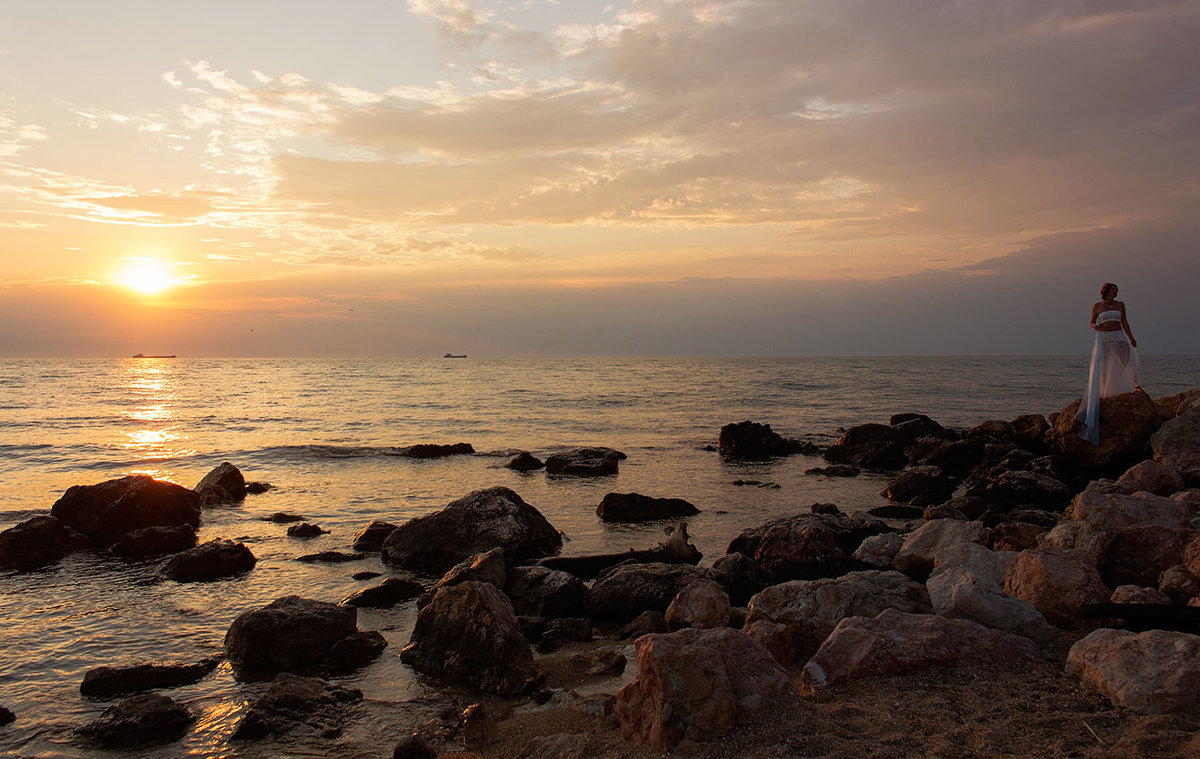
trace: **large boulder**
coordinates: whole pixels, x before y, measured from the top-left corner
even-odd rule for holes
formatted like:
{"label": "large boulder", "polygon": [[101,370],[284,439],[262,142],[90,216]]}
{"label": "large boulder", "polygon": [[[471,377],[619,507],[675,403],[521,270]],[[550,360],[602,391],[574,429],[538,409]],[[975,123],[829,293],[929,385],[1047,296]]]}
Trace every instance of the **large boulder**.
{"label": "large boulder", "polygon": [[657,498],[635,493],[607,493],[597,507],[596,514],[603,522],[633,522],[655,520],[695,515],[699,513],[699,509],[689,502],[679,498]]}
{"label": "large boulder", "polygon": [[585,447],[552,454],[544,461],[547,474],[557,475],[594,476],[614,475],[618,473],[619,461],[626,458],[625,454],[610,448],[598,447]]}
{"label": "large boulder", "polygon": [[937,467],[928,465],[910,467],[890,482],[880,494],[889,499],[922,507],[943,503],[952,496],[957,486],[957,481]]}
{"label": "large boulder", "polygon": [[1170,567],[1183,562],[1184,549],[1192,536],[1189,531],[1173,530],[1155,525],[1120,529],[1113,536],[1106,559],[1101,569],[1105,584],[1113,588],[1122,585],[1156,586],[1162,572]]}
{"label": "large boulder", "polygon": [[579,617],[583,615],[586,586],[580,579],[569,573],[538,566],[515,567],[508,572],[507,580],[503,588],[519,615],[549,618]]}
{"label": "large boulder", "polygon": [[718,583],[708,580],[699,580],[688,585],[673,599],[664,616],[670,629],[693,628],[704,629],[728,627],[731,616],[730,597]]}
{"label": "large boulder", "polygon": [[864,539],[852,556],[852,559],[870,567],[879,569],[890,568],[895,557],[904,543],[905,536],[898,533],[884,533]]}
{"label": "large boulder", "polygon": [[36,516],[0,533],[0,570],[31,570],[56,561],[73,552],[91,545],[91,539],[76,531],[54,516]]}
{"label": "large boulder", "polygon": [[716,571],[684,564],[650,563],[619,565],[601,575],[586,593],[584,599],[587,615],[595,619],[628,622],[647,610],[665,612],[676,595],[691,583],[701,579],[720,580]]}
{"label": "large boulder", "polygon": [[1136,634],[1126,630],[1098,629],[1073,645],[1068,656],[1066,671],[1102,693],[1114,704],[1142,714],[1158,714],[1190,706],[1200,700],[1200,636],[1160,630],[1152,630]]}
{"label": "large boulder", "polygon": [[139,664],[119,666],[102,666],[87,671],[79,688],[81,695],[95,697],[107,697],[119,694],[155,689],[168,688],[197,682],[215,669],[220,661],[214,658],[190,664]]}
{"label": "large boulder", "polygon": [[1004,471],[988,479],[986,483],[986,498],[1002,507],[1011,508],[1018,506],[1040,508],[1061,508],[1071,499],[1071,492],[1065,484],[1051,476],[1033,471]]}
{"label": "large boulder", "polygon": [[1086,489],[1075,496],[1065,514],[1067,518],[1085,521],[1100,531],[1113,532],[1126,528],[1145,526],[1158,526],[1173,530],[1181,530],[1189,527],[1195,512],[1194,506],[1186,501],[1167,498],[1143,492],[1127,494],[1118,491],[1115,483],[1105,480],[1091,482]]}
{"label": "large boulder", "polygon": [[166,527],[149,527],[127,533],[109,547],[113,554],[127,556],[149,556],[180,552],[195,547],[197,543],[197,532],[189,525],[179,525]]}
{"label": "large boulder", "polygon": [[1200,487],[1200,402],[1188,410],[1164,423],[1149,439],[1153,452],[1153,457],[1156,462],[1170,466],[1179,472],[1188,487]]}
{"label": "large boulder", "polygon": [[80,732],[86,737],[106,748],[129,748],[146,744],[172,742],[183,737],[194,718],[190,711],[183,705],[166,696],[156,693],[142,693],[107,708],[100,717],[83,727]]}
{"label": "large boulder", "polygon": [[846,555],[839,546],[834,532],[818,520],[794,521],[781,522],[767,529],[759,543],[753,558],[755,562],[769,572],[776,582],[792,579],[812,579],[820,577],[841,575],[850,568]]}
{"label": "large boulder", "polygon": [[744,606],[752,596],[774,582],[771,575],[748,556],[736,552],[724,555],[714,562],[713,569],[719,576],[718,581],[728,591],[732,603],[739,606]]}
{"label": "large boulder", "polygon": [[855,616],[843,620],[804,667],[801,677],[802,687],[812,692],[850,680],[871,676],[906,674],[933,668],[949,668],[984,662],[993,665],[1013,665],[1038,659],[1040,655],[1038,646],[1028,638],[990,629],[971,621],[924,614],[914,614],[888,609],[873,618]]}
{"label": "large boulder", "polygon": [[908,535],[893,559],[893,567],[914,577],[926,578],[934,567],[936,554],[956,544],[967,542],[986,545],[990,538],[990,531],[982,522],[976,521],[967,522],[955,519],[936,519],[926,522]]}
{"label": "large boulder", "polygon": [[554,554],[561,550],[561,536],[537,509],[527,503],[512,490],[501,486],[473,492],[451,503],[440,511],[408,521],[393,531],[383,543],[382,554],[384,561],[413,570],[441,574],[468,557],[498,547],[503,548],[507,562],[511,565]]}
{"label": "large boulder", "polygon": [[800,705],[799,697],[786,671],[758,644],[746,635],[733,629],[702,630],[690,629],[671,634],[642,636],[635,644],[638,667],[637,679],[622,688],[617,695],[617,713],[623,737],[639,741],[655,752],[669,752],[683,741],[710,741],[728,735],[739,723],[767,714],[780,718]]}
{"label": "large boulder", "polygon": [[768,587],[751,599],[746,620],[747,630],[757,623],[772,623],[785,625],[791,634],[793,651],[800,656],[806,656],[817,650],[821,643],[843,618],[850,616],[874,616],[886,609],[892,608],[907,612],[926,613],[931,611],[929,596],[925,586],[896,571],[867,570],[850,573],[840,578],[788,582]]}
{"label": "large boulder", "polygon": [[161,571],[164,576],[180,582],[201,581],[212,580],[244,573],[251,570],[256,565],[257,559],[245,544],[225,539],[214,539],[194,548],[176,553],[164,565]]}
{"label": "large boulder", "polygon": [[1175,468],[1152,460],[1148,460],[1139,463],[1130,468],[1117,479],[1115,485],[1122,493],[1147,492],[1161,496],[1168,497],[1186,488],[1183,478]]}
{"label": "large boulder", "polygon": [[1120,471],[1129,465],[1145,458],[1151,435],[1160,428],[1161,420],[1153,402],[1145,393],[1135,392],[1100,399],[1099,418],[1099,444],[1094,446],[1077,435],[1081,423],[1075,419],[1082,401],[1078,400],[1050,416],[1051,429],[1045,434],[1050,451],[1063,455],[1079,469],[1088,472],[1106,472],[1115,468]]}
{"label": "large boulder", "polygon": [[422,443],[396,449],[395,455],[409,458],[424,459],[442,458],[455,455],[466,455],[475,453],[473,446],[469,443],[461,442],[453,444],[442,444]]}
{"label": "large boulder", "polygon": [[341,600],[339,604],[357,607],[387,608],[419,596],[423,591],[423,586],[416,581],[404,578],[389,577],[381,581],[378,585],[363,589],[347,596]]}
{"label": "large boulder", "polygon": [[926,583],[934,613],[945,617],[971,620],[989,628],[1023,636],[1041,642],[1049,637],[1052,629],[1044,617],[1033,605],[1005,593],[1001,584],[989,577],[981,576],[967,567],[959,565],[944,565],[936,570]]}
{"label": "large boulder", "polygon": [[384,542],[396,528],[395,524],[379,520],[373,520],[355,535],[352,544],[354,550],[360,552],[376,552],[381,551]]}
{"label": "large boulder", "polygon": [[337,686],[319,678],[300,676],[285,672],[277,675],[266,692],[251,705],[232,735],[233,739],[255,739],[285,734],[301,728],[327,739],[339,735],[345,715],[345,705],[363,700],[361,691]]}
{"label": "large boulder", "polygon": [[718,443],[718,451],[726,457],[741,459],[764,459],[792,454],[800,451],[802,444],[785,438],[774,432],[768,424],[762,424],[749,421],[727,424],[720,429]]}
{"label": "large boulder", "polygon": [[468,557],[454,566],[443,575],[431,590],[432,594],[442,587],[451,586],[467,581],[488,582],[500,590],[506,586],[507,570],[504,548],[497,547],[487,551]]}
{"label": "large boulder", "polygon": [[357,632],[357,608],[350,606],[340,605],[294,596],[279,598],[267,606],[243,612],[233,621],[224,638],[225,651],[234,664],[246,671],[283,671],[324,664],[335,644]]}
{"label": "large boulder", "polygon": [[127,533],[148,527],[186,525],[197,528],[201,520],[200,498],[194,491],[169,482],[159,481],[144,475],[133,475],[89,486],[71,486],[52,507],[51,514],[76,531],[88,536],[101,546],[109,546]]}
{"label": "large boulder", "polygon": [[1076,556],[1097,569],[1106,561],[1109,546],[1113,537],[1112,533],[1098,529],[1087,522],[1075,519],[1064,519],[1047,533],[1039,537],[1038,547],[1050,549],[1058,549]]}
{"label": "large boulder", "polygon": [[1064,627],[1074,624],[1083,610],[1091,604],[1106,603],[1111,596],[1111,591],[1105,586],[1097,568],[1076,552],[1044,547],[1019,552],[1006,577],[1005,590],[1008,594],[1032,604],[1052,623]]}
{"label": "large boulder", "polygon": [[400,652],[401,659],[418,670],[503,696],[512,696],[525,692],[539,681],[539,676],[533,664],[532,650],[522,632],[512,605],[502,593],[489,583],[467,582],[441,588],[419,614],[408,645]]}
{"label": "large boulder", "polygon": [[1155,398],[1154,403],[1160,417],[1165,420],[1171,420],[1190,409],[1200,405],[1200,388],[1196,388],[1179,392],[1172,395]]}
{"label": "large boulder", "polygon": [[796,515],[779,518],[755,527],[744,530],[729,543],[726,553],[741,553],[757,560],[766,538],[771,535],[767,545],[776,544],[772,552],[776,561],[787,555],[781,549],[802,541],[806,535],[812,536],[829,532],[841,553],[847,556],[854,553],[863,540],[870,536],[895,531],[881,520],[865,518],[861,515],[800,513]]}
{"label": "large boulder", "polygon": [[893,471],[903,469],[908,463],[908,457],[904,449],[907,439],[906,435],[892,426],[872,423],[850,427],[824,454],[826,460],[834,463],[855,465],[865,469]]}
{"label": "large boulder", "polygon": [[205,475],[202,479],[193,489],[198,495],[202,504],[207,505],[240,501],[244,500],[247,493],[246,481],[241,471],[235,466],[228,462],[224,462]]}

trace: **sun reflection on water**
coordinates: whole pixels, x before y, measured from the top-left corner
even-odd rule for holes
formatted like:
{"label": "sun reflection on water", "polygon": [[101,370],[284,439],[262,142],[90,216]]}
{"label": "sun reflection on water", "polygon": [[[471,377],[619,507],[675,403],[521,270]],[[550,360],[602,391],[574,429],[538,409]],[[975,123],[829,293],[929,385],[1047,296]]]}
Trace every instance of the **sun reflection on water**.
{"label": "sun reflection on water", "polygon": [[[128,375],[127,386],[131,401],[129,409],[121,413],[129,422],[138,424],[140,428],[125,432],[121,447],[137,460],[146,462],[194,456],[198,451],[186,444],[190,437],[177,421],[177,402],[175,365],[170,361],[137,359],[127,363]],[[152,466],[128,469],[128,474],[146,474],[158,479],[173,480],[173,471]]]}

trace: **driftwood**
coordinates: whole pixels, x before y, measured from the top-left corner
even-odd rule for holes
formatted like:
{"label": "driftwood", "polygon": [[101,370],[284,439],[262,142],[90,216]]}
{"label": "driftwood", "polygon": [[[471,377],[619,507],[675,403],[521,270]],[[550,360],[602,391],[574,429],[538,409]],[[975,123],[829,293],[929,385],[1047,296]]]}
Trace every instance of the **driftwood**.
{"label": "driftwood", "polygon": [[544,558],[536,562],[536,565],[567,572],[583,580],[594,579],[605,569],[624,563],[656,563],[697,564],[703,555],[689,542],[686,523],[681,522],[664,542],[650,549],[642,550],[631,550],[624,552],[568,557],[559,556]]}
{"label": "driftwood", "polygon": [[1180,606],[1169,604],[1105,603],[1088,605],[1079,615],[1084,618],[1102,619],[1113,618],[1121,621],[1121,625],[1111,625],[1135,632],[1140,632],[1155,629],[1200,634],[1200,607]]}

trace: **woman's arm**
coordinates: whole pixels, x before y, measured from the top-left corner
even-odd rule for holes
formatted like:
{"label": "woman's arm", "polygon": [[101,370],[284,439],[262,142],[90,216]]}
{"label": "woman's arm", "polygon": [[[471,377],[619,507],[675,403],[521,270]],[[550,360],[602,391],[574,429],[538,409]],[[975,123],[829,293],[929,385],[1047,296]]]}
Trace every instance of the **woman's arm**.
{"label": "woman's arm", "polygon": [[1095,303],[1091,311],[1091,315],[1089,325],[1093,330],[1097,329],[1096,320],[1100,303]]}
{"label": "woman's arm", "polygon": [[1119,306],[1121,313],[1121,324],[1130,341],[1131,345],[1135,348],[1137,347],[1137,341],[1133,336],[1126,315],[1126,309],[1123,303]]}

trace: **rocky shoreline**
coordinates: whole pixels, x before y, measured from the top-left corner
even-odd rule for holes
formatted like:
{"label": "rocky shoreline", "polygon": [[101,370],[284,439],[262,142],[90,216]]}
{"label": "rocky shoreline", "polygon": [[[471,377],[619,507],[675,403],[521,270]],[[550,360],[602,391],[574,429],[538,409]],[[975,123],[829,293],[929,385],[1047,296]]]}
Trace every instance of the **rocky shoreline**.
{"label": "rocky shoreline", "polygon": [[[245,712],[228,740],[241,743],[300,733],[330,740],[362,728],[365,694],[336,681],[385,655],[385,636],[357,627],[357,608],[412,604],[420,611],[401,661],[467,705],[437,712],[417,735],[395,737],[394,756],[626,756],[670,752],[693,756],[990,755],[1001,752],[1083,757],[1200,751],[1185,724],[1200,706],[1200,389],[1156,399],[1136,392],[1102,401],[1100,446],[1076,439],[1073,405],[1052,414],[986,421],[968,430],[947,429],[926,415],[906,414],[849,429],[831,446],[784,439],[762,424],[743,422],[723,427],[716,449],[726,458],[753,459],[820,454],[829,462],[810,476],[855,476],[862,471],[892,473],[884,492],[893,504],[862,516],[822,502],[742,532],[708,567],[688,539],[685,522],[662,544],[627,553],[561,557],[562,536],[540,512],[507,487],[475,491],[435,512],[398,525],[379,520],[362,527],[349,552],[321,552],[301,560],[351,561],[379,553],[391,575],[339,602],[288,595],[230,621],[223,648],[235,678],[271,679],[271,686]],[[222,464],[191,489],[141,476],[70,488],[50,511],[0,533],[0,569],[33,572],[77,550],[169,557],[159,571],[172,582],[217,582],[253,571],[257,560],[244,543],[219,539],[196,545],[203,511],[270,488],[248,482],[233,464]],[[80,693],[119,700],[76,733],[83,746],[132,747],[175,742],[195,724],[190,706],[158,692],[211,675],[215,661],[167,664],[119,663],[88,672]],[[548,476],[591,477],[615,473],[624,454],[609,448],[557,452],[544,463],[521,451],[507,465],[524,472],[545,466]],[[596,509],[603,521],[684,520],[696,508],[683,499],[610,492]],[[943,722],[911,713],[923,732],[898,721],[915,699],[958,716]],[[468,444],[413,446],[407,455],[424,458],[473,453]],[[1013,716],[1032,698],[1046,701],[1033,728]],[[319,524],[296,524],[294,536],[322,534]],[[1066,736],[1054,731],[1064,722],[1086,726]],[[993,727],[965,729],[966,719],[985,719]],[[0,722],[21,717],[0,708]]]}

